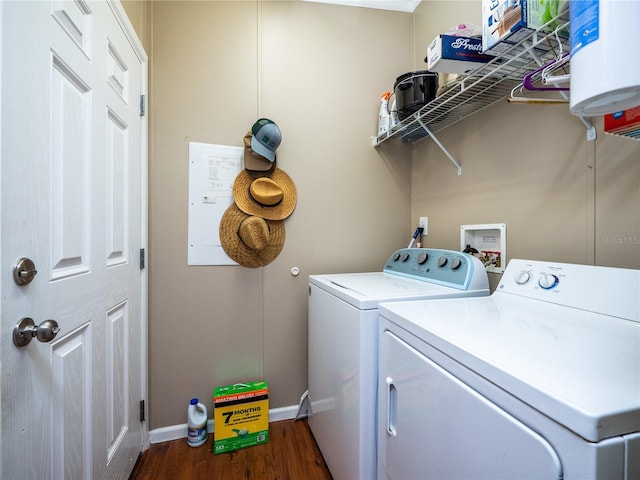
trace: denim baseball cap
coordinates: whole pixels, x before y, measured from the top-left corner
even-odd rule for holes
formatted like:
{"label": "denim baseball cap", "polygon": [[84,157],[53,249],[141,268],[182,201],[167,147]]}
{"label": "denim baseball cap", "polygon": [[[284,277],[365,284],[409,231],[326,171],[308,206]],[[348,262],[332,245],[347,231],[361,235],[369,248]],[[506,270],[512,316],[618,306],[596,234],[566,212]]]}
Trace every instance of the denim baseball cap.
{"label": "denim baseball cap", "polygon": [[252,127],[251,149],[255,152],[264,157],[271,162],[274,162],[276,158],[275,152],[281,142],[281,133],[276,123],[269,119],[265,118],[262,118],[256,121]]}

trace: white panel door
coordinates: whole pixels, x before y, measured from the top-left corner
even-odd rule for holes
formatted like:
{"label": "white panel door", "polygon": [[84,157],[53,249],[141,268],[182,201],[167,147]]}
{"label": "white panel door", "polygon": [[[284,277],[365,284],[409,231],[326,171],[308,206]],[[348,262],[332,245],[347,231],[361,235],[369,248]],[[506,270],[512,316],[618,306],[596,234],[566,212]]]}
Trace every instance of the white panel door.
{"label": "white panel door", "polygon": [[563,477],[561,461],[553,448],[544,438],[462,382],[391,332],[385,330],[380,339],[380,360],[378,444],[378,479],[425,479],[510,480],[514,479],[557,480]]}
{"label": "white panel door", "polygon": [[[0,7],[2,56],[1,145],[1,327],[0,335],[2,429],[0,475],[1,479],[127,479],[143,446],[143,424],[140,420],[139,403],[144,397],[145,376],[143,370],[144,334],[143,275],[139,263],[139,250],[143,246],[142,183],[144,119],[140,118],[140,96],[147,62],[139,57],[117,19],[122,6],[103,1],[2,2]],[[23,317],[32,318],[36,325],[53,318],[61,329],[49,344],[33,339],[27,346],[15,346],[12,339],[13,326]],[[13,280],[12,267],[21,256],[32,259],[38,271],[31,283],[20,287]]]}

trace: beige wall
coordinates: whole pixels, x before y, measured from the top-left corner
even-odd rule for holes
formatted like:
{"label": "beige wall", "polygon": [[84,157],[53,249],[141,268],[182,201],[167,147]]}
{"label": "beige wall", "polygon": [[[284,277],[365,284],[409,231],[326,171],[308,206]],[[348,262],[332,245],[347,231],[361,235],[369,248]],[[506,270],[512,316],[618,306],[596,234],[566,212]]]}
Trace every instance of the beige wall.
{"label": "beige wall", "polygon": [[[380,94],[388,88],[386,80],[411,68],[412,15],[301,2],[162,2],[152,2],[152,83],[150,103],[151,121],[149,283],[150,429],[184,423],[185,407],[192,396],[210,400],[215,385],[263,378],[269,381],[271,408],[296,405],[307,386],[307,276],[313,273],[378,270],[392,250],[406,244],[410,235],[410,156],[389,161],[371,146],[370,137],[375,133]],[[286,223],[287,239],[282,253],[273,263],[259,270],[235,266],[187,267],[187,231],[188,141],[241,146],[243,135],[260,115],[274,119],[280,127],[284,138],[278,150],[278,165],[293,178],[298,190],[298,206]],[[298,278],[289,273],[294,265],[301,269]],[[384,41],[381,31],[395,41]]]}
{"label": "beige wall", "polygon": [[[432,140],[424,139],[413,144],[411,219],[416,223],[419,216],[429,216],[429,234],[425,246],[460,249],[460,226],[465,224],[506,223],[508,257],[632,268],[640,268],[640,141],[602,133],[602,118],[596,118],[597,141],[586,141],[586,129],[579,119],[571,115],[567,105],[514,105],[505,101],[470,117],[436,135],[462,167],[462,176],[457,176],[455,168]],[[480,0],[469,2],[424,1],[415,12],[418,42],[432,38],[439,32],[434,19],[446,19],[446,28],[457,23],[455,18],[476,23],[480,18],[467,20],[469,12],[480,12]],[[497,285],[498,275],[491,275],[491,285]],[[458,8],[457,17],[451,16],[453,4]]]}
{"label": "beige wall", "polygon": [[[599,124],[597,142],[587,143],[584,126],[563,107],[499,105],[486,110],[437,135],[464,167],[461,177],[429,138],[412,145],[391,141],[374,150],[369,141],[375,131],[379,97],[402,72],[423,69],[426,46],[436,33],[462,21],[479,22],[479,0],[463,2],[424,0],[413,15],[401,13],[290,1],[204,2],[124,2],[150,56],[150,212],[149,301],[150,429],[183,423],[186,403],[193,395],[208,400],[215,385],[264,377],[271,384],[271,407],[296,405],[307,384],[307,275],[317,273],[379,270],[387,254],[406,245],[419,216],[429,215],[427,246],[458,249],[460,224],[506,222],[509,256],[640,268],[640,142],[603,135]],[[225,266],[187,267],[187,150],[189,141],[241,145],[242,136],[259,116],[272,117],[280,126],[284,139],[278,151],[279,166],[289,173],[298,187],[298,207],[286,222],[287,238],[282,254],[271,264],[261,269]],[[292,266],[300,267],[300,277],[289,275]]]}

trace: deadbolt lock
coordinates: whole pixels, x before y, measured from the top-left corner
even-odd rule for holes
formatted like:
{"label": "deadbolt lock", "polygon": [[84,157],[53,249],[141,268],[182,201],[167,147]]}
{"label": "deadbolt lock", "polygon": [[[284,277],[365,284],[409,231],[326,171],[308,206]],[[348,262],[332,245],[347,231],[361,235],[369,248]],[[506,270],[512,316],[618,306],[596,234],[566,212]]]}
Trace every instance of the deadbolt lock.
{"label": "deadbolt lock", "polygon": [[17,285],[22,286],[29,284],[33,279],[37,273],[34,262],[30,258],[23,257],[18,260],[14,266],[13,271],[13,276],[14,280]]}

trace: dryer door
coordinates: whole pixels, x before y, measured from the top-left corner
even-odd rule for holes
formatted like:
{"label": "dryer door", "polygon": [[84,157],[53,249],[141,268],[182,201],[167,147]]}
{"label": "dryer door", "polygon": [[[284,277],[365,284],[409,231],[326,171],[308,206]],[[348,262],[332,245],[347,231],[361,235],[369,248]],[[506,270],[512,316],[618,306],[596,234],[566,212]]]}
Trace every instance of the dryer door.
{"label": "dryer door", "polygon": [[379,398],[379,479],[419,478],[429,479],[562,479],[562,469],[560,458],[544,438],[473,390],[391,332],[385,331],[381,338]]}

